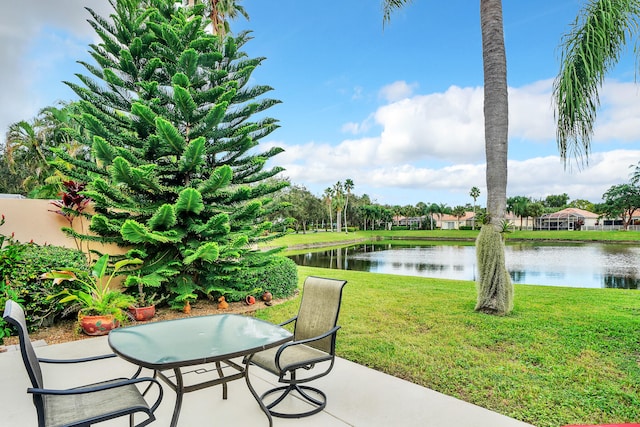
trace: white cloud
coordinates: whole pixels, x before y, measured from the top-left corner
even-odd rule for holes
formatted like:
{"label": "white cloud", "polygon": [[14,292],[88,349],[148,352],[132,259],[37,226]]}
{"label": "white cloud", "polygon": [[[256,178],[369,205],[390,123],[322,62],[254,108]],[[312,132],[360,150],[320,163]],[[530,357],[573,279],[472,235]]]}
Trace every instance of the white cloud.
{"label": "white cloud", "polygon": [[514,139],[520,138],[532,141],[547,141],[555,139],[555,124],[553,116],[552,99],[551,94],[552,80],[544,80],[518,88],[509,88],[509,132],[510,138]]}
{"label": "white cloud", "polygon": [[602,194],[611,186],[629,181],[631,170],[629,166],[637,162],[640,157],[640,150],[613,150],[615,151],[593,153],[590,157],[588,166],[580,170],[574,169],[566,171],[558,156],[551,156],[534,158],[523,161],[509,161],[508,196],[523,195],[538,199],[544,198],[548,195],[567,193],[571,199],[585,199],[595,202],[601,201]]}
{"label": "white cloud", "polygon": [[[338,180],[354,179],[358,193],[376,194],[381,203],[403,204],[426,200],[447,203],[451,205],[468,203],[468,190],[474,185],[481,189],[482,197],[486,197],[482,104],[482,88],[460,88],[452,85],[446,92],[426,95],[418,95],[382,106],[372,114],[381,129],[379,134],[364,138],[346,139],[336,145],[311,143],[300,146],[284,147],[291,152],[277,161],[288,169],[285,174],[295,182],[303,183],[311,188],[326,188]],[[508,196],[522,195],[541,200],[550,194],[567,193],[571,199],[586,199],[597,202],[610,186],[629,181],[629,166],[640,161],[640,151],[620,149],[604,151],[601,144],[595,144],[588,166],[580,169],[570,164],[566,171],[553,142],[555,133],[551,103],[551,80],[546,80],[517,88],[510,88],[510,154],[508,184]],[[629,87],[607,84],[606,99],[610,121],[600,128],[601,133],[624,122],[628,115],[623,112],[633,103]],[[513,160],[526,145],[535,141],[546,143],[535,146],[538,156],[523,160]],[[360,124],[350,123],[343,128],[357,133],[362,129]],[[629,136],[639,138],[640,131],[636,130]],[[413,199],[409,202],[402,202],[408,197]]]}
{"label": "white cloud", "polygon": [[461,88],[453,85],[446,92],[427,95],[420,95],[381,107],[375,114],[376,121],[382,126],[380,154],[387,162],[396,163],[426,159],[435,159],[453,162],[466,161],[479,161],[483,156],[483,127],[482,104],[483,94],[481,88]]}
{"label": "white cloud", "polygon": [[[3,136],[10,123],[20,120],[27,120],[35,116],[38,110],[54,103],[36,91],[35,86],[41,79],[47,79],[49,67],[60,67],[64,65],[63,60],[68,62],[70,55],[74,55],[81,50],[86,51],[87,44],[92,40],[94,32],[87,22],[89,15],[84,7],[89,6],[102,15],[107,15],[111,9],[107,1],[98,2],[87,0],[59,0],[53,1],[25,0],[20,2],[6,2],[0,15],[0,56],[3,65],[0,69],[0,90],[3,94],[3,101],[0,105],[0,132]],[[28,58],[27,55],[33,50],[37,43],[47,41],[48,50],[37,57]],[[68,34],[68,38],[53,41],[49,40],[54,30]],[[52,85],[62,85],[57,81],[48,83]]]}
{"label": "white cloud", "polygon": [[349,122],[342,125],[341,130],[343,132],[354,134],[357,134],[361,132],[362,127],[360,123],[353,122]]}
{"label": "white cloud", "polygon": [[362,134],[368,131],[372,128],[374,120],[372,116],[370,116],[361,122],[347,122],[341,126],[341,131],[345,133],[349,133],[355,135]]}
{"label": "white cloud", "polygon": [[449,166],[441,168],[418,167],[418,166],[405,164],[397,167],[389,168],[382,168],[372,171],[371,178],[371,183],[380,187],[390,186],[394,187],[411,189],[414,188],[423,188],[431,190],[437,190],[458,191],[467,189],[474,185],[478,185],[478,182],[484,181],[484,173],[485,169],[484,165],[476,165],[468,164]]}
{"label": "white cloud", "polygon": [[407,82],[403,81],[397,81],[393,83],[385,86],[378,92],[380,97],[388,102],[393,102],[401,100],[409,97],[413,94],[415,89],[419,86],[417,83],[408,84]]}
{"label": "white cloud", "polygon": [[640,86],[636,83],[631,82],[623,83],[612,81],[608,81],[603,88],[601,94],[602,107],[598,113],[596,127],[593,140],[599,142],[606,142],[612,140],[616,140],[624,142],[638,142],[640,139],[640,129],[638,125],[638,119],[640,116]]}
{"label": "white cloud", "polygon": [[[619,82],[607,80],[600,91],[601,106],[598,111],[594,129],[593,142],[608,144],[615,142],[637,142],[640,138],[640,129],[637,124],[640,113],[640,86],[633,82]],[[519,138],[535,142],[553,141],[555,137],[555,124],[552,97],[552,80],[548,79],[518,88],[509,88],[509,133],[511,138]]]}

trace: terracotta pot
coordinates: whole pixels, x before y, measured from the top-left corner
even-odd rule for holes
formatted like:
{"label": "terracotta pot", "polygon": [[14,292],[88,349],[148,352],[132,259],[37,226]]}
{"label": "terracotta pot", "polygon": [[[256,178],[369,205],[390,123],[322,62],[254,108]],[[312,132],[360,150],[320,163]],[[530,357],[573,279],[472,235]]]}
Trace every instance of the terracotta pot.
{"label": "terracotta pot", "polygon": [[262,294],[261,299],[266,302],[270,302],[272,300],[272,296],[271,292],[267,291],[266,291]]}
{"label": "terracotta pot", "polygon": [[149,320],[155,316],[155,304],[150,306],[142,307],[129,307],[129,311],[132,315],[136,321],[144,321]]}
{"label": "terracotta pot", "polygon": [[79,318],[79,322],[84,332],[88,335],[95,336],[102,335],[106,335],[113,329],[117,328],[119,325],[119,321],[115,319],[112,315],[84,315]]}
{"label": "terracotta pot", "polygon": [[250,295],[245,298],[245,302],[247,305],[251,305],[255,304],[255,297],[251,295]]}

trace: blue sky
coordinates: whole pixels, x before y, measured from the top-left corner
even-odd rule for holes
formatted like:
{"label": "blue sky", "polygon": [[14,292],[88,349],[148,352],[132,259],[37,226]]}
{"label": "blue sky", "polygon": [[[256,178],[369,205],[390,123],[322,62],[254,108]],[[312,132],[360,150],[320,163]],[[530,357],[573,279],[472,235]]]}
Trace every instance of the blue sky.
{"label": "blue sky", "polygon": [[[288,0],[241,0],[251,20],[240,18],[231,24],[233,30],[251,29],[254,37],[244,48],[249,55],[268,58],[253,74],[253,83],[273,86],[270,96],[283,102],[269,110],[269,115],[280,120],[281,128],[262,141],[266,146],[277,145],[287,150],[273,161],[286,168],[284,175],[318,196],[338,180],[353,179],[357,195],[365,193],[378,202],[392,204],[445,203],[451,206],[473,202],[468,193],[472,185],[482,189],[478,203],[484,205],[486,196],[482,106],[482,65],[478,2],[465,0],[436,1],[416,0],[394,16],[383,30],[381,4],[379,0],[346,0],[342,2]],[[640,161],[639,87],[635,82],[635,61],[630,48],[605,84],[589,167],[564,169],[557,153],[550,86],[559,68],[558,44],[584,1],[575,0],[540,0],[533,2],[509,0],[503,1],[510,101],[509,196],[524,195],[535,199],[566,192],[571,199],[587,199],[597,203],[609,187],[629,180],[630,166]],[[58,0],[54,2],[27,0],[5,4],[0,21],[1,89],[0,128],[4,133],[11,122],[32,118],[40,108],[75,97],[61,80],[77,81],[72,73],[83,71],[74,61],[87,58],[87,45],[95,39],[86,22],[85,5],[107,12],[108,2],[101,0]]]}

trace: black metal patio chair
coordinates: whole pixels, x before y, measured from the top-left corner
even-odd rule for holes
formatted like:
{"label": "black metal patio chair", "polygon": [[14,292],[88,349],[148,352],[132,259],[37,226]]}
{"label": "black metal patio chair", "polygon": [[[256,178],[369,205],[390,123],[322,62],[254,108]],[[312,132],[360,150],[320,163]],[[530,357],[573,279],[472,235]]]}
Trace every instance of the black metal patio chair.
{"label": "black metal patio chair", "polygon": [[[39,427],[70,427],[74,426],[83,427],[129,414],[129,426],[142,427],[156,420],[154,413],[162,399],[162,388],[156,379],[144,377],[138,378],[139,369],[133,378],[120,378],[68,389],[55,389],[45,388],[40,363],[58,363],[71,364],[101,360],[117,356],[110,354],[78,359],[52,359],[38,358],[28,335],[24,312],[20,305],[11,300],[7,300],[3,317],[9,323],[16,327],[19,337],[21,355],[32,386],[26,390],[32,395],[37,414]],[[154,384],[158,389],[158,397],[150,407],[144,396]],[[147,416],[139,424],[134,424],[134,416],[137,412]],[[144,393],[139,390],[138,385],[146,387]]]}
{"label": "black metal patio chair", "polygon": [[[341,329],[337,324],[342,298],[342,290],[347,281],[309,276],[305,281],[298,315],[280,325],[284,325],[294,322],[294,338],[280,347],[256,353],[250,360],[251,364],[258,366],[278,376],[279,382],[287,384],[270,390],[261,395],[262,401],[273,416],[285,418],[299,418],[316,414],[325,408],[327,399],[325,393],[319,389],[302,384],[315,380],[328,374],[334,365],[337,330]],[[296,413],[282,412],[273,409],[293,392],[311,406],[311,410]]]}

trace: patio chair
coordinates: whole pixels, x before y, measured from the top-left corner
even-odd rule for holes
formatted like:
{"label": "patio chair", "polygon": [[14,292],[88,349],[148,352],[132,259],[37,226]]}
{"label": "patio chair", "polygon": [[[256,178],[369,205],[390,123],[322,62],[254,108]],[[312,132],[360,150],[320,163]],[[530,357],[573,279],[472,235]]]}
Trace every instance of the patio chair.
{"label": "patio chair", "polygon": [[[162,399],[162,389],[158,381],[152,378],[136,378],[140,371],[139,369],[132,379],[122,378],[91,384],[69,389],[53,389],[45,388],[40,363],[59,363],[70,364],[102,360],[117,356],[110,354],[78,359],[69,359],[65,360],[38,358],[35,352],[28,334],[23,309],[14,301],[7,299],[3,319],[16,327],[19,337],[21,355],[32,386],[26,390],[32,395],[37,414],[39,427],[78,426],[86,427],[95,423],[127,415],[130,419],[129,426],[134,426],[134,414],[139,413],[145,414],[146,418],[134,427],[146,426],[155,420],[154,413]],[[158,389],[158,396],[151,407],[146,401],[144,395],[154,384]],[[145,392],[141,393],[137,386],[146,386]]]}
{"label": "patio chair", "polygon": [[[325,393],[316,388],[301,384],[315,380],[328,374],[334,366],[336,338],[340,326],[337,325],[342,296],[342,291],[346,281],[309,276],[305,281],[298,315],[280,325],[284,325],[294,322],[294,338],[280,347],[259,352],[250,359],[250,363],[260,367],[278,376],[278,381],[287,385],[272,389],[262,394],[261,398],[266,407],[273,416],[285,418],[299,418],[316,414],[325,408],[327,399]],[[293,391],[313,408],[309,411],[293,413],[277,411],[273,409]],[[306,375],[303,371],[310,371]]]}

